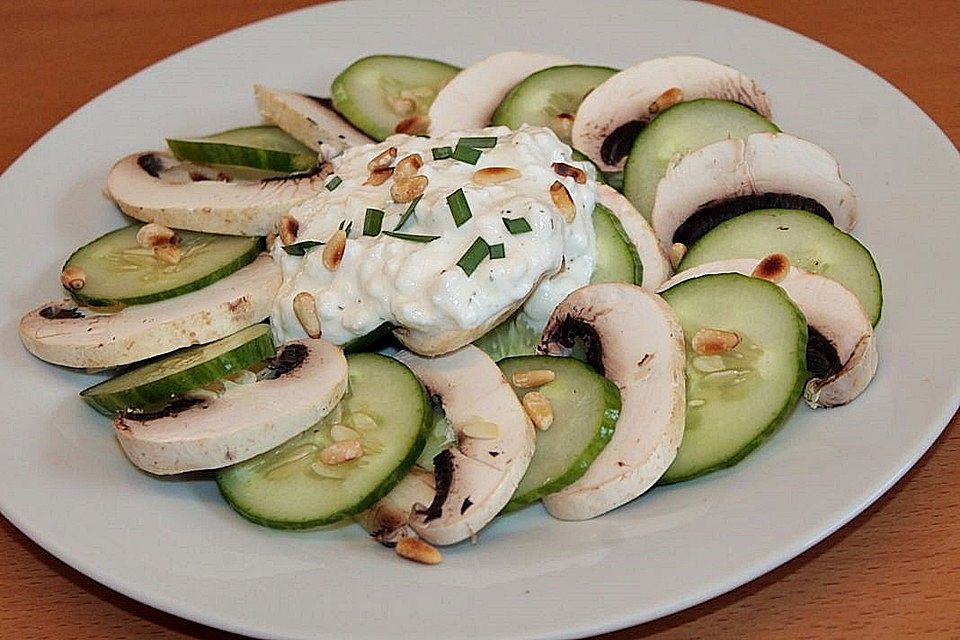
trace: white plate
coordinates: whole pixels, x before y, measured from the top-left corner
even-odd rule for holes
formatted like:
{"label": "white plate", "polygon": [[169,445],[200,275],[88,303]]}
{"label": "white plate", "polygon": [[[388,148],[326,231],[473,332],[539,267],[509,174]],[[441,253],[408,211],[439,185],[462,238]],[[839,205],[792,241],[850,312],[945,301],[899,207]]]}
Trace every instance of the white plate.
{"label": "white plate", "polygon": [[[638,5],[594,1],[585,16],[583,0],[390,2],[378,1],[329,4],[259,23],[191,48],[118,85],[74,114],[38,142],[0,180],[6,241],[0,260],[4,280],[0,346],[6,377],[0,396],[0,507],[7,518],[54,555],[95,579],[149,605],[213,626],[262,637],[311,638],[455,637],[460,638],[577,636],[624,627],[673,612],[727,591],[789,560],[846,522],[892,485],[935,439],[957,408],[960,346],[955,334],[960,290],[951,272],[959,240],[960,164],[955,148],[915,105],[875,74],[809,39],[752,18],[701,4],[649,2]],[[861,198],[862,220],[856,232],[873,251],[884,275],[885,306],[879,331],[881,370],[868,392],[851,406],[816,413],[801,407],[773,439],[735,468],[686,484],[653,491],[637,502],[592,522],[557,523],[537,507],[497,522],[482,533],[478,544],[447,549],[442,566],[429,568],[399,561],[353,526],[320,533],[282,533],[259,528],[232,514],[210,482],[159,480],[137,472],[122,456],[107,423],[84,406],[75,396],[91,379],[42,364],[25,353],[15,335],[19,314],[58,294],[57,274],[64,255],[83,242],[122,222],[99,192],[112,161],[129,152],[161,146],[165,136],[208,132],[255,121],[251,87],[254,82],[324,93],[334,74],[355,58],[375,52],[429,55],[462,64],[513,47],[557,52],[582,61],[619,66],[668,53],[697,53],[731,64],[757,79],[773,97],[776,119],[784,130],[812,139],[833,152]]]}

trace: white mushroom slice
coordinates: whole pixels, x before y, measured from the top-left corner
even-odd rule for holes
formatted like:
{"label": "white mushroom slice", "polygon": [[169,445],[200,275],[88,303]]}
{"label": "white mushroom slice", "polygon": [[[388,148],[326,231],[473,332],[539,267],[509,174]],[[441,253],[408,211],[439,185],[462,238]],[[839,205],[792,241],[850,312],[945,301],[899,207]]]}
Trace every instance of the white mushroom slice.
{"label": "white mushroom slice", "polygon": [[[753,80],[736,70],[708,59],[690,56],[674,56],[644,61],[613,75],[587,95],[578,108],[572,130],[573,147],[585,154],[605,171],[622,170],[627,154],[613,153],[611,142],[604,148],[608,138],[622,127],[626,130],[633,121],[635,130],[653,118],[660,111],[678,102],[707,98],[732,101],[745,105],[767,118],[771,117],[771,107],[766,95]],[[620,144],[629,151],[629,140]]]}
{"label": "white mushroom slice", "polygon": [[768,194],[785,194],[815,201],[832,216],[834,225],[845,231],[852,229],[857,220],[857,199],[850,185],[842,180],[836,159],[825,150],[812,143],[784,133],[756,133],[742,139],[729,139],[711,144],[672,161],[657,187],[651,222],[662,247],[668,251],[674,241],[674,234],[684,222],[705,206],[712,206],[738,198]]}
{"label": "white mushroom slice", "polygon": [[432,503],[436,492],[433,472],[414,466],[409,473],[384,497],[369,509],[355,516],[354,519],[377,541],[389,546],[396,543],[400,537],[417,536],[410,526],[410,520],[415,514],[415,509],[421,508]]}
{"label": "white mushroom slice", "polygon": [[613,437],[581,478],[557,493],[546,496],[542,501],[551,516],[566,520],[583,520],[603,514],[638,497],[656,482],[674,460],[682,438],[685,415],[684,346],[682,329],[674,312],[661,297],[639,287],[620,282],[585,286],[573,292],[559,304],[548,322],[539,350],[550,355],[570,355],[576,336],[585,334],[589,361],[620,389],[622,406]]}
{"label": "white mushroom slice", "polygon": [[124,414],[114,420],[115,432],[125,453],[134,465],[152,474],[165,475],[227,466],[266,452],[305,430],[329,413],[345,393],[347,385],[347,363],[342,351],[330,342],[308,339],[285,344],[280,358],[286,365],[278,377],[244,385],[232,385],[216,399],[197,400],[195,404],[159,417]]}
{"label": "white mushroom slice", "polygon": [[636,209],[625,196],[607,185],[597,185],[597,201],[608,208],[618,219],[627,235],[637,250],[642,266],[642,287],[653,291],[673,273],[669,259],[660,245],[648,221]]}
{"label": "white mushroom slice", "polygon": [[[838,362],[825,376],[808,380],[804,393],[807,404],[814,408],[839,406],[851,401],[864,391],[874,377],[878,364],[878,353],[873,327],[858,298],[838,282],[791,266],[778,284],[800,309],[806,318],[808,324],[827,340],[836,352]],[[761,261],[751,258],[743,258],[711,262],[681,272],[662,285],[663,290],[685,280],[712,273],[734,272],[753,276]]]}
{"label": "white mushroom slice", "polygon": [[[425,358],[409,352],[401,352],[395,356],[415,373],[431,395],[440,400],[457,437],[457,444],[435,456],[436,496],[427,508],[415,511],[409,525],[423,540],[440,545],[452,544],[471,537],[497,515],[513,494],[528,466],[533,454],[535,441],[534,429],[510,385],[494,362],[477,347],[468,346],[438,358]],[[469,437],[464,431],[467,426],[480,422],[497,424],[497,437],[480,439]]]}
{"label": "white mushroom slice", "polygon": [[429,110],[429,134],[440,135],[454,131],[487,127],[495,110],[512,87],[532,73],[553,66],[571,64],[570,60],[562,56],[522,51],[511,51],[495,54],[462,70],[439,91]]}
{"label": "white mushroom slice", "polygon": [[254,88],[258,109],[262,117],[317,152],[322,160],[328,160],[339,155],[348,147],[372,143],[371,139],[351,125],[335,111],[326,100],[298,93],[273,89],[257,84]]}
{"label": "white mushroom slice", "polygon": [[256,181],[226,181],[193,168],[186,170],[174,156],[161,152],[146,152],[127,156],[115,164],[107,179],[106,192],[125,214],[142,221],[158,223],[171,228],[234,235],[266,235],[274,231],[278,220],[294,206],[322,192],[330,170],[329,165],[323,164],[311,173]]}
{"label": "white mushroom slice", "polygon": [[269,256],[262,255],[249,265],[222,279],[196,291],[162,301],[128,307],[116,313],[106,313],[79,306],[71,299],[53,301],[26,314],[20,321],[19,333],[24,346],[36,356],[51,363],[77,368],[110,368],[142,360],[188,346],[214,341],[261,321],[269,315],[273,299],[281,284],[281,271]]}

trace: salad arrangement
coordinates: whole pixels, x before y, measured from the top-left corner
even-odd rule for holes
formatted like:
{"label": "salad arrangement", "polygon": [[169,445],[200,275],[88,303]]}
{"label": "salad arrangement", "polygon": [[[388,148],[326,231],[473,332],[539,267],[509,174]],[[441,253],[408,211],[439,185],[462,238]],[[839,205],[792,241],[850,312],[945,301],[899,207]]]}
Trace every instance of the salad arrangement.
{"label": "salad arrangement", "polygon": [[767,95],[743,73],[703,58],[677,56],[646,61],[621,71],[531,52],[505,52],[462,69],[434,60],[384,55],[358,59],[333,81],[330,100],[257,86],[254,93],[265,124],[202,137],[168,139],[169,150],[138,153],[118,161],[107,178],[107,194],[137,222],[96,239],[68,256],[60,278],[69,296],[43,305],[23,316],[19,332],[26,348],[48,362],[81,369],[123,368],[120,373],[80,394],[93,408],[113,419],[118,441],[132,463],[153,474],[214,470],[222,495],[244,518],[274,528],[312,528],[351,518],[404,557],[430,564],[441,560],[435,547],[471,539],[496,516],[539,501],[558,519],[590,519],[635,499],[658,482],[679,482],[734,464],[771,435],[803,397],[812,408],[845,404],[865,390],[878,366],[874,330],[882,308],[880,277],[869,251],[848,233],[857,221],[856,198],[827,151],[777,129]]}

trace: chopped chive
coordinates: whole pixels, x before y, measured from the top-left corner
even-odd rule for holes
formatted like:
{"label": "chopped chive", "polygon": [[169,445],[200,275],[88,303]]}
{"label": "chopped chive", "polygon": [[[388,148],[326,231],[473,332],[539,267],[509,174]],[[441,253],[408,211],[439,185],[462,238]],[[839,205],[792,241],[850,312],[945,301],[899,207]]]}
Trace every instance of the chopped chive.
{"label": "chopped chive", "polygon": [[452,156],[453,150],[450,146],[445,146],[441,147],[435,147],[431,149],[432,156],[434,160],[438,160],[447,159]]}
{"label": "chopped chive", "polygon": [[323,245],[325,243],[318,241],[308,241],[310,240],[282,246],[283,249],[288,255],[301,256],[305,255],[307,251],[315,247]]}
{"label": "chopped chive", "polygon": [[451,155],[451,158],[474,166],[479,160],[481,153],[477,149],[462,145],[458,143]]}
{"label": "chopped chive", "polygon": [[424,195],[422,194],[411,201],[407,208],[394,228],[393,231],[398,231],[408,220],[415,212],[416,207]]}
{"label": "chopped chive", "polygon": [[503,217],[502,220],[505,226],[510,233],[514,235],[520,234],[532,231],[532,228],[528,222],[524,217],[512,218],[514,219]]}
{"label": "chopped chive", "polygon": [[362,235],[375,237],[380,234],[384,215],[384,211],[373,208],[366,208]]}
{"label": "chopped chive", "polygon": [[335,175],[324,187],[329,191],[333,191],[340,186],[343,181],[341,177]]}
{"label": "chopped chive", "polygon": [[505,248],[503,243],[497,243],[499,244],[489,245],[489,255],[491,259],[501,259],[505,257]]}
{"label": "chopped chive", "polygon": [[471,211],[465,195],[462,188],[447,196],[446,201],[450,210],[457,227],[461,226],[472,217]]}
{"label": "chopped chive", "polygon": [[464,272],[469,277],[489,254],[489,245],[479,236],[470,246],[457,262],[457,264]]}
{"label": "chopped chive", "polygon": [[428,243],[440,237],[441,236],[429,235],[424,235],[398,232],[394,231],[383,231],[382,233],[387,236],[399,239],[411,241],[415,242]]}
{"label": "chopped chive", "polygon": [[475,149],[489,149],[495,147],[497,143],[497,136],[483,136],[481,137],[462,137],[457,141],[457,146],[463,146]]}

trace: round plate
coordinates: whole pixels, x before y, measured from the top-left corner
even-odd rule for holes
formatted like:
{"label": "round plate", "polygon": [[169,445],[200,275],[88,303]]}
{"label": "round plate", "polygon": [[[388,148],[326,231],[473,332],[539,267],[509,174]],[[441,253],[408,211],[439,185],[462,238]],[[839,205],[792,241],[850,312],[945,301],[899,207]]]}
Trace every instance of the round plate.
{"label": "round plate", "polygon": [[[913,103],[870,71],[807,38],[743,15],[697,3],[645,2],[642,12],[623,12],[621,2],[593,2],[584,21],[582,0],[513,1],[496,5],[462,0],[399,3],[378,0],[325,5],[259,23],[193,47],[125,81],[78,111],[39,141],[0,178],[0,199],[8,244],[0,259],[4,279],[0,356],[8,374],[0,393],[0,511],[52,554],[104,584],[147,604],[213,626],[264,638],[490,637],[544,638],[598,633],[654,619],[730,590],[792,558],[846,522],[894,483],[934,440],[957,408],[960,344],[954,335],[960,297],[956,278],[942,276],[943,266],[954,262],[960,226],[954,209],[960,198],[960,160],[953,145]],[[812,140],[834,153],[859,196],[862,214],[856,233],[874,252],[884,277],[886,303],[879,329],[881,370],[869,390],[851,406],[814,412],[802,406],[773,439],[736,467],[686,484],[655,489],[634,503],[593,521],[562,524],[537,507],[499,520],[483,531],[477,543],[447,549],[442,566],[425,567],[399,560],[352,525],[314,533],[275,532],[249,524],[225,506],[211,480],[152,478],[128,465],[115,442],[111,426],[75,397],[92,378],[43,364],[25,353],[15,336],[19,315],[59,293],[57,274],[65,254],[123,220],[99,192],[112,162],[131,151],[162,147],[164,138],[216,131],[257,121],[250,87],[256,82],[323,94],[337,72],[359,56],[382,52],[432,56],[461,64],[507,49],[537,49],[592,63],[624,67],[642,59],[674,53],[699,54],[733,65],[758,80],[773,98],[776,120],[784,130]]]}

